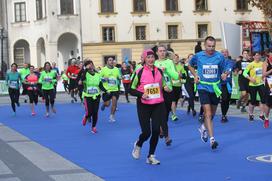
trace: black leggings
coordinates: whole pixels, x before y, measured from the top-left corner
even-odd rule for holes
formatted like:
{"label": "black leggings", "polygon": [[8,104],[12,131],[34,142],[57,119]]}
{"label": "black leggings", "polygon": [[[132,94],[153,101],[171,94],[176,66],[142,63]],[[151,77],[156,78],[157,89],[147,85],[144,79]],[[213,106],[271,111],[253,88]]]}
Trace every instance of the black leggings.
{"label": "black leggings", "polygon": [[231,97],[231,95],[228,91],[227,86],[226,84],[222,84],[221,87],[222,94],[221,97],[221,111],[223,116],[226,116],[228,111]]}
{"label": "black leggings", "polygon": [[55,100],[54,97],[55,99],[55,94],[54,89],[49,89],[51,90],[43,90],[43,94],[45,99],[45,104],[48,109],[49,107],[49,105],[50,103],[52,108],[54,105]]}
{"label": "black leggings", "polygon": [[186,83],[188,82],[185,83],[185,88],[189,96],[188,100],[189,104],[189,109],[194,110],[194,102],[195,98],[194,85],[194,84],[190,82]]}
{"label": "black leggings", "polygon": [[99,96],[95,99],[94,99],[90,97],[85,97],[84,99],[85,113],[85,117],[87,120],[91,118],[92,116],[92,127],[96,127],[97,122],[98,118],[98,113],[100,100],[100,96]]}
{"label": "black leggings", "polygon": [[165,107],[164,103],[162,103],[151,105],[143,104],[138,98],[137,101],[137,111],[140,124],[142,133],[140,134],[139,139],[137,143],[137,146],[142,147],[143,143],[148,140],[148,139],[151,135],[150,144],[149,153],[148,157],[149,156],[155,153],[156,148],[158,141],[160,132],[161,118],[166,116],[165,115]]}
{"label": "black leggings", "polygon": [[168,132],[169,134],[168,127],[168,121],[169,115],[171,111],[172,101],[173,100],[171,92],[169,93],[164,91],[163,93],[164,99],[165,110],[166,112],[164,117],[162,118],[164,118],[161,123],[161,125],[163,132],[164,137],[168,137]]}
{"label": "black leggings", "polygon": [[19,104],[19,97],[20,93],[19,89],[17,89],[9,88],[8,90],[11,102],[11,106],[14,112],[16,112],[16,110],[15,103]]}
{"label": "black leggings", "polygon": [[38,94],[37,90],[28,90],[28,94],[30,103],[32,104],[33,103],[37,104],[38,102]]}
{"label": "black leggings", "polygon": [[123,83],[124,88],[125,92],[125,96],[127,101],[129,101],[128,96],[129,91],[130,87],[130,83]]}

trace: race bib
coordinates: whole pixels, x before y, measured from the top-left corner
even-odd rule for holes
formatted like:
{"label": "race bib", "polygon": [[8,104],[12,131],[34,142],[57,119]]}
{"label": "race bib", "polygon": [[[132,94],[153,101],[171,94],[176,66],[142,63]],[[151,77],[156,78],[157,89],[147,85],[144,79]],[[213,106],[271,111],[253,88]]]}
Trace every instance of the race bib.
{"label": "race bib", "polygon": [[16,89],[18,85],[18,81],[10,81],[9,86],[11,88],[12,88]]}
{"label": "race bib", "polygon": [[45,76],[44,81],[48,84],[52,82],[52,78],[48,77],[46,77]]}
{"label": "race bib", "polygon": [[87,89],[87,93],[91,95],[98,94],[99,92],[98,88],[96,87],[88,87]]}
{"label": "race bib", "polygon": [[130,74],[126,74],[125,76],[124,74],[124,80],[130,80]]}
{"label": "race bib", "polygon": [[245,70],[247,66],[249,63],[250,62],[241,62],[242,71],[243,70]]}
{"label": "race bib", "polygon": [[270,91],[270,95],[272,95],[272,76],[270,76],[266,78]]}
{"label": "race bib", "polygon": [[218,74],[218,65],[203,65],[203,70],[202,74],[203,72],[203,77],[207,79],[210,79],[217,78]]}
{"label": "race bib", "polygon": [[146,99],[156,99],[161,97],[160,91],[160,87],[159,83],[154,83],[152,84],[148,84],[144,86],[144,90],[146,94],[147,92],[148,98]]}
{"label": "race bib", "polygon": [[71,78],[76,79],[78,75],[76,74],[71,74]]}
{"label": "race bib", "polygon": [[114,78],[109,78],[108,81],[108,86],[116,86],[117,84],[117,80]]}
{"label": "race bib", "polygon": [[257,78],[258,77],[262,77],[262,68],[256,68],[256,71],[255,69],[256,72],[255,71]]}

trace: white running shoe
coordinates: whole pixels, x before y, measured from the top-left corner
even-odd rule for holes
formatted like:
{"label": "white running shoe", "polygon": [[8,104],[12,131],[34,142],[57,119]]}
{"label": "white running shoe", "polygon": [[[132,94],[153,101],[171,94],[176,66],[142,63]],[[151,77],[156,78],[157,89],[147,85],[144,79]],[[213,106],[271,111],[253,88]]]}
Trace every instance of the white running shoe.
{"label": "white running shoe", "polygon": [[111,123],[116,122],[115,117],[114,119],[114,115],[110,115],[109,122],[113,122]]}
{"label": "white running shoe", "polygon": [[199,130],[201,138],[201,139],[203,142],[207,142],[208,140],[208,133],[206,129],[207,128],[203,128],[205,127],[201,125],[198,130]]}
{"label": "white running shoe", "polygon": [[141,147],[137,146],[137,140],[134,144],[134,149],[133,147],[132,155],[134,159],[139,159],[140,157],[141,151]]}
{"label": "white running shoe", "polygon": [[155,155],[151,155],[147,158],[146,163],[153,165],[159,165],[160,163],[160,161],[155,158]]}

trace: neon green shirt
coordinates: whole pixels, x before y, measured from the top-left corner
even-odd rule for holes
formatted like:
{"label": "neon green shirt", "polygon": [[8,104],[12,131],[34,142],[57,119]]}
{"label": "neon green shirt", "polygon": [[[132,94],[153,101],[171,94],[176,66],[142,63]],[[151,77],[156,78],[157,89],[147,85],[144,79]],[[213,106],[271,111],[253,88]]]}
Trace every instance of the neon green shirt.
{"label": "neon green shirt", "polygon": [[248,76],[248,74],[249,72],[249,76],[253,78],[257,81],[254,83],[250,81],[249,84],[249,86],[259,86],[263,84],[264,84],[262,77],[262,68],[263,62],[259,61],[259,62],[254,61],[250,63],[249,63],[243,73],[243,76],[246,77]]}
{"label": "neon green shirt", "polygon": [[83,88],[83,93],[82,97],[84,98],[85,97],[93,97],[91,98],[96,99],[96,97],[100,95],[100,90],[99,85],[101,81],[101,75],[98,73],[94,73],[94,75],[93,75],[88,72],[86,74],[86,78],[83,82],[84,90]]}
{"label": "neon green shirt", "polygon": [[[181,74],[185,74],[186,76],[186,72],[183,66],[179,63],[174,65],[176,66],[175,67],[178,73]],[[174,87],[181,87],[183,83],[185,83],[183,79],[180,79],[176,80],[172,79],[172,83]]]}
{"label": "neon green shirt", "polygon": [[172,60],[168,59],[163,59],[165,60],[156,60],[155,62],[155,66],[156,66],[161,69],[163,70],[164,78],[166,82],[166,84],[168,87],[168,88],[172,90],[172,79],[177,80],[179,79],[179,75]]}
{"label": "neon green shirt", "polygon": [[47,71],[42,71],[40,75],[39,82],[40,83],[42,84],[42,89],[45,90],[49,90],[54,89],[54,86],[57,81],[56,79],[56,75],[55,71],[45,72]]}
{"label": "neon green shirt", "polygon": [[102,78],[103,85],[106,90],[110,92],[119,91],[119,85],[121,77],[121,75],[119,69],[115,67],[113,68],[112,69],[107,66],[105,67],[103,67],[100,73],[100,74]]}
{"label": "neon green shirt", "polygon": [[21,76],[21,77],[23,81],[27,75],[30,74],[30,69],[28,68],[24,68],[20,69],[20,72],[19,72]]}

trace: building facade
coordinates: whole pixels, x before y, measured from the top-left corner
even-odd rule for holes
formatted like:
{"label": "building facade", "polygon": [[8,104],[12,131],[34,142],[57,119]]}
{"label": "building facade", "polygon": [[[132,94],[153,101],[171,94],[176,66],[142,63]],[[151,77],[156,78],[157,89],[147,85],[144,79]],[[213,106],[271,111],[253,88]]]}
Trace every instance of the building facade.
{"label": "building facade", "polygon": [[[247,0],[229,0],[225,1],[211,0],[90,0],[88,1],[82,1],[82,29],[83,51],[84,57],[89,57],[93,59],[96,65],[100,66],[104,64],[105,59],[109,56],[115,57],[119,63],[126,58],[138,61],[140,57],[142,50],[147,47],[151,47],[159,43],[166,44],[171,43],[171,47],[179,54],[184,57],[193,52],[197,40],[201,40],[208,35],[212,35],[216,38],[221,38],[220,21],[237,24],[241,21],[263,21],[264,17],[261,11],[248,5]],[[221,49],[221,43],[219,40],[217,48]]]}
{"label": "building facade", "polygon": [[7,26],[8,28],[7,19],[6,13],[7,15],[6,8],[6,4],[7,0],[1,0],[0,3],[0,68],[1,66],[0,73],[0,79],[3,79],[5,75],[7,69],[9,65],[8,62],[8,31]]}
{"label": "building facade", "polygon": [[15,62],[20,66],[24,63],[29,63],[33,65],[41,67],[47,61],[52,62],[56,62],[60,69],[63,70],[68,64],[68,59],[81,56],[81,46],[80,23],[80,2],[77,0],[8,0],[7,6],[9,35],[10,55],[10,62]]}
{"label": "building facade", "polygon": [[[24,63],[30,63],[36,66],[43,66],[45,61],[56,62],[61,71],[69,65],[69,59],[78,57],[87,58],[91,58],[97,66],[103,66],[107,57],[112,56],[120,63],[122,60],[126,59],[138,61],[140,57],[142,50],[148,47],[152,47],[157,44],[166,44],[171,43],[172,48],[179,54],[184,57],[193,52],[196,41],[201,40],[208,35],[212,35],[217,38],[221,39],[220,21],[238,24],[241,21],[264,21],[263,14],[257,9],[249,6],[246,0],[230,0],[226,1],[210,0],[2,0],[1,2],[6,2],[7,26],[9,37],[8,41],[9,49],[9,65],[14,62],[21,66]],[[221,49],[221,43],[219,39],[218,44],[218,48]]]}

